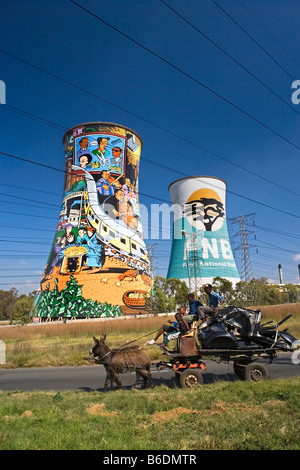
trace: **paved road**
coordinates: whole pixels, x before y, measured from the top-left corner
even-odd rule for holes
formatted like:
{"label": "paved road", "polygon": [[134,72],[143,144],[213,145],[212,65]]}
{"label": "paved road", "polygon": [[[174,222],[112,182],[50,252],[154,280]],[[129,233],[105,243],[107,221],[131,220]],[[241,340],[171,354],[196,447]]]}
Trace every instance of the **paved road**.
{"label": "paved road", "polygon": [[[103,366],[95,365],[88,366],[68,367],[39,368],[0,369],[0,390],[5,391],[32,391],[36,390],[45,391],[63,391],[67,390],[74,391],[102,391],[105,379],[105,371]],[[268,359],[260,359],[259,362],[262,362],[267,368],[271,379],[296,376],[300,375],[300,365],[293,364],[290,354],[284,353],[274,360],[273,364],[268,364]],[[216,380],[222,380],[229,381],[240,380],[233,371],[232,363],[228,364],[219,364],[210,360],[204,360],[207,368],[203,373],[203,378],[204,384],[212,383]],[[179,386],[173,372],[169,369],[158,370],[154,370],[152,374],[154,385],[158,385],[163,384],[169,387]],[[126,387],[131,387],[135,382],[135,374],[130,373],[121,375],[122,384]]]}

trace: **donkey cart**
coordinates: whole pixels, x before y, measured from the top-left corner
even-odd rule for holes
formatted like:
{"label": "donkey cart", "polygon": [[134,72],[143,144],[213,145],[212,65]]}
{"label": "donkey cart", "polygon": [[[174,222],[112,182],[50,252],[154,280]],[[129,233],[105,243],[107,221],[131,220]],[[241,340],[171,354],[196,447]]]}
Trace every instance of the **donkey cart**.
{"label": "donkey cart", "polygon": [[173,351],[166,349],[163,345],[159,345],[169,360],[157,362],[157,368],[169,368],[173,370],[181,387],[190,388],[203,384],[202,372],[207,368],[202,358],[213,358],[218,362],[233,362],[233,370],[240,379],[257,382],[268,378],[268,372],[265,366],[256,360],[260,357],[268,357],[271,364],[279,351],[292,352],[296,346],[297,340],[285,330],[279,331],[279,327],[293,315],[289,315],[277,324],[270,322],[261,325],[261,312],[256,310],[249,310],[241,308],[230,307],[223,310],[219,316],[206,322],[196,329],[194,324],[189,333],[179,338]]}
{"label": "donkey cart", "polygon": [[244,380],[257,382],[268,378],[268,373],[267,369],[263,364],[256,362],[258,357],[268,357],[271,363],[278,353],[273,349],[262,349],[258,352],[256,349],[234,350],[205,350],[203,349],[195,355],[189,356],[184,356],[180,353],[163,351],[168,355],[168,360],[156,363],[157,370],[167,368],[171,369],[175,372],[175,376],[182,388],[190,388],[204,384],[202,374],[207,368],[203,358],[213,358],[219,363],[224,362],[228,363],[233,361],[233,370],[240,379]]}

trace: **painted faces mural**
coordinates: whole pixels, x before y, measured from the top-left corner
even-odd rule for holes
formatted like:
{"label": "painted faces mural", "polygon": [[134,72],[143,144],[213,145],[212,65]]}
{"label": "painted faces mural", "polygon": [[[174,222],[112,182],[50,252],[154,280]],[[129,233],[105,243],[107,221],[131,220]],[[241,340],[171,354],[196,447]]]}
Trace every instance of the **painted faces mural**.
{"label": "painted faces mural", "polygon": [[199,278],[199,285],[212,282],[213,278],[219,276],[229,280],[235,285],[240,279],[233,255],[227,230],[225,204],[226,190],[226,183],[219,178],[204,176],[196,176],[179,180],[171,184],[169,188],[172,203],[180,208],[174,214],[174,234],[172,244],[172,249],[167,278],[177,278],[185,281],[189,286],[189,273],[196,271]]}
{"label": "painted faces mural", "polygon": [[152,284],[152,274],[143,234],[139,210],[138,189],[138,174],[142,144],[140,137],[126,127],[107,123],[89,123],[71,128],[63,137],[66,162],[65,189],[55,235],[48,260],[41,283],[41,289],[36,301],[36,312],[38,316],[67,317],[97,317],[136,313],[145,308],[145,296],[150,292]]}

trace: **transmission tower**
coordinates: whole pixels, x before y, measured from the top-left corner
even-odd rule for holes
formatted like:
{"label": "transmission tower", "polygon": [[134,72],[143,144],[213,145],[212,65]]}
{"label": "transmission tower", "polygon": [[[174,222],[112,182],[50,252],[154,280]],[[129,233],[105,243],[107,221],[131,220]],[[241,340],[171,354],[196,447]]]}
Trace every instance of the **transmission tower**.
{"label": "transmission tower", "polygon": [[182,234],[185,240],[185,256],[187,264],[189,283],[189,291],[197,296],[200,294],[200,289],[202,284],[200,266],[200,262],[203,260],[202,247],[203,232],[199,232],[187,233],[183,230]]}
{"label": "transmission tower", "polygon": [[154,253],[158,246],[157,242],[156,244],[151,244],[147,245],[148,257],[149,257],[151,273],[153,278],[154,278],[155,274],[156,270],[157,272],[157,268],[156,264],[154,264],[157,257]]}
{"label": "transmission tower", "polygon": [[250,282],[253,277],[253,273],[249,249],[255,247],[255,245],[250,245],[248,242],[248,235],[249,235],[255,232],[246,228],[246,223],[252,220],[254,226],[254,220],[256,213],[245,215],[234,218],[229,219],[232,224],[238,223],[240,226],[240,231],[232,237],[240,237],[242,243],[238,247],[234,248],[234,252],[235,251],[241,250],[241,273],[240,271],[241,280],[244,281]]}
{"label": "transmission tower", "polygon": [[[148,255],[150,263],[151,275],[154,281],[155,273],[157,270],[156,265],[154,264],[157,257],[153,254],[158,246],[158,244],[151,244],[147,246]],[[147,307],[152,314],[157,311],[157,303],[155,297],[155,288],[153,283],[152,288],[149,297],[147,297]]]}

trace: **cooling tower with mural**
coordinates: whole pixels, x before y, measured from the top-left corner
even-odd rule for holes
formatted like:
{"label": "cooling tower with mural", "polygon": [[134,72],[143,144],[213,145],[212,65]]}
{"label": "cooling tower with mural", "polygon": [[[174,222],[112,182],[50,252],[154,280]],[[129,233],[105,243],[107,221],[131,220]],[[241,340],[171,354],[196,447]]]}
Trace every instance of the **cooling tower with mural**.
{"label": "cooling tower with mural", "polygon": [[139,210],[138,179],[142,142],[139,136],[129,128],[117,124],[98,122],[93,122],[76,126],[67,131],[63,138],[66,165],[65,184],[61,209],[47,264],[41,282],[41,287],[36,300],[35,315],[41,317],[56,317],[72,318],[113,316],[141,312],[145,307],[145,299],[152,287],[152,279],[151,268],[144,239]]}
{"label": "cooling tower with mural", "polygon": [[220,178],[205,176],[194,176],[175,181],[169,187],[170,196],[174,211],[174,219],[172,247],[167,277],[180,279],[185,281],[192,291],[197,290],[203,283],[212,283],[213,278],[219,276],[231,281],[234,285],[241,280],[234,259],[228,234],[226,219],[226,183]]}

